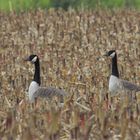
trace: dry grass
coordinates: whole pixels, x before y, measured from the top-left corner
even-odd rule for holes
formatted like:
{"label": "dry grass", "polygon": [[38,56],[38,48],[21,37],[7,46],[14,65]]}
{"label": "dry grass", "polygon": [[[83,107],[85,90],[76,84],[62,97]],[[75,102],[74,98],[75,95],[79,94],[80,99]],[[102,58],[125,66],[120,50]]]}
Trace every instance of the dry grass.
{"label": "dry grass", "polygon": [[[127,98],[120,100],[114,99],[112,103],[115,107],[115,109],[108,109],[108,88],[109,65],[110,61],[103,59],[98,60],[97,58],[107,50],[112,49],[117,49],[118,55],[119,70],[122,78],[140,84],[140,72],[139,68],[140,52],[140,23],[139,12],[133,11],[115,11],[111,12],[107,11],[81,11],[77,12],[73,10],[66,12],[60,10],[58,11],[51,10],[46,12],[39,10],[38,11],[18,14],[12,13],[8,14],[0,13],[0,21],[1,25],[0,30],[0,73],[1,71],[0,80],[0,136],[3,140],[10,139],[26,139],[65,140],[95,140],[132,140],[130,139],[138,140],[140,137],[140,97],[135,103],[131,104],[128,103]],[[26,95],[28,87],[33,75],[33,66],[23,62],[23,58],[32,53],[38,54],[41,60],[41,78],[43,86],[52,85],[63,88],[71,96],[65,99],[65,104],[63,108],[59,108],[57,104],[53,101],[50,103],[40,98],[37,105],[33,105],[28,102]]]}

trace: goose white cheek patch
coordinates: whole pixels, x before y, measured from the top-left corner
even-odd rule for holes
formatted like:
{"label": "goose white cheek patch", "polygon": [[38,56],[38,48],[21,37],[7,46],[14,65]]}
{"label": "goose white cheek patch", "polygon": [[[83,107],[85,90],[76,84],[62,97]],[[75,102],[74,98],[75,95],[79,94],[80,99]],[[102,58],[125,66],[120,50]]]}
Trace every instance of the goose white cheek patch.
{"label": "goose white cheek patch", "polygon": [[32,60],[33,63],[36,62],[37,58],[37,56],[35,56]]}
{"label": "goose white cheek patch", "polygon": [[115,52],[114,52],[109,56],[113,58],[115,56]]}

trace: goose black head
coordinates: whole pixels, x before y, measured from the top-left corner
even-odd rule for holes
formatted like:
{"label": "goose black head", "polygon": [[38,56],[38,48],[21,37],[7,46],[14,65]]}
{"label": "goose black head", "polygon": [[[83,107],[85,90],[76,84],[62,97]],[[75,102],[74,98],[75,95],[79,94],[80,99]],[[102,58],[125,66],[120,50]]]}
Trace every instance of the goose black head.
{"label": "goose black head", "polygon": [[109,57],[114,58],[115,54],[116,56],[116,51],[115,50],[111,50],[109,51],[105,53],[107,54],[103,55]]}
{"label": "goose black head", "polygon": [[35,63],[39,60],[38,56],[33,54],[31,55],[27,58],[26,57],[25,61],[29,61],[34,64]]}

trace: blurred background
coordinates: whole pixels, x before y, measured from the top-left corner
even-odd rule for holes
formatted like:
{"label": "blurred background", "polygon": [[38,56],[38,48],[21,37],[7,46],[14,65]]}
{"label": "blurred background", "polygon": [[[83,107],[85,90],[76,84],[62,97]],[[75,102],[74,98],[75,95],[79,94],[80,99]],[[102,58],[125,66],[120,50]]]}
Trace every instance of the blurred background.
{"label": "blurred background", "polygon": [[62,8],[66,10],[70,7],[78,9],[81,8],[87,9],[104,8],[131,8],[140,9],[140,0],[0,0],[0,10],[9,11],[14,11],[29,10],[38,8],[42,8],[46,9],[51,8]]}

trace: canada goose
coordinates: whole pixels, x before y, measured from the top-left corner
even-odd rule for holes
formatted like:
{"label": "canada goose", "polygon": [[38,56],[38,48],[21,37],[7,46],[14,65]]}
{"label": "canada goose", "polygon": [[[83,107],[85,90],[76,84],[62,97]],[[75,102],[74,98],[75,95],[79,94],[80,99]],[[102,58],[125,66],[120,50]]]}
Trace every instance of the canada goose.
{"label": "canada goose", "polygon": [[30,102],[34,102],[37,97],[50,98],[54,96],[57,96],[61,98],[62,100],[63,96],[67,95],[63,90],[54,88],[55,87],[40,87],[41,82],[40,77],[40,66],[39,57],[36,55],[33,54],[31,55],[27,58],[26,57],[25,61],[29,61],[33,64],[34,64],[35,67],[35,71],[33,80],[30,84],[28,92],[29,94],[29,100]]}
{"label": "canada goose", "polygon": [[115,50],[111,50],[107,52],[104,56],[111,57],[112,61],[112,66],[111,75],[109,81],[109,91],[110,91],[112,95],[116,95],[117,92],[118,94],[118,92],[123,90],[129,92],[136,92],[140,91],[140,86],[138,86],[130,82],[125,80],[119,79],[119,75],[117,63],[117,54]]}

